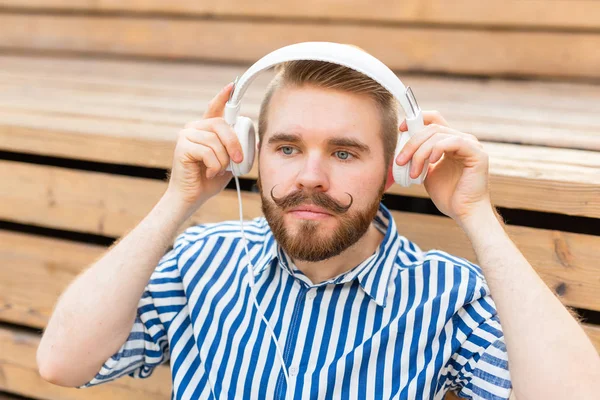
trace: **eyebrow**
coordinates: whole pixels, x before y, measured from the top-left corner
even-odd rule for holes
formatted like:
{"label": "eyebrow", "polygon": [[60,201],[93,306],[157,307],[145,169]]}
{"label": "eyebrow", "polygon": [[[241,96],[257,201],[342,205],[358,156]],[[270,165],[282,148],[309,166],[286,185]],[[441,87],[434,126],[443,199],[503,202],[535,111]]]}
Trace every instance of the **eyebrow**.
{"label": "eyebrow", "polygon": [[[337,146],[341,147],[352,148],[358,151],[365,153],[370,153],[370,147],[364,143],[356,139],[344,137],[336,137],[338,138],[333,138],[327,141],[329,146]],[[297,134],[293,134],[281,132],[279,133],[274,133],[268,140],[269,144],[284,142],[297,144],[303,142],[302,138]]]}
{"label": "eyebrow", "polygon": [[371,152],[369,146],[356,139],[343,137],[341,138],[333,138],[328,141],[329,146],[337,146],[342,147],[353,148],[360,152],[367,153]]}
{"label": "eyebrow", "polygon": [[268,139],[268,144],[278,143],[280,142],[297,143],[301,143],[302,141],[301,137],[300,136],[296,134],[282,133],[275,133]]}

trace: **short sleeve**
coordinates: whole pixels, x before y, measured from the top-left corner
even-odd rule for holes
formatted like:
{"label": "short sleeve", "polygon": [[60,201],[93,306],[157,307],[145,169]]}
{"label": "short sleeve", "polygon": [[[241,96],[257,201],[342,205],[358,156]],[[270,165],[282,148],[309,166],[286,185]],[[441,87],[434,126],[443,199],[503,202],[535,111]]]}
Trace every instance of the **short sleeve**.
{"label": "short sleeve", "polygon": [[508,357],[501,325],[492,298],[487,294],[466,305],[455,315],[456,339],[459,343],[458,349],[454,353],[448,363],[447,367],[446,384],[449,390],[454,391],[460,398],[475,399],[508,400],[512,391],[512,387],[509,369]]}
{"label": "short sleeve", "polygon": [[79,388],[83,388],[93,386],[111,381],[126,375],[137,378],[146,378],[151,375],[155,367],[167,361],[170,355],[167,331],[168,327],[165,327],[165,321],[170,320],[185,303],[185,295],[182,289],[177,263],[180,254],[187,243],[181,235],[175,242],[175,246],[162,257],[157,267],[153,273],[138,304],[136,317],[128,338],[122,346],[112,357],[107,360],[93,379]]}

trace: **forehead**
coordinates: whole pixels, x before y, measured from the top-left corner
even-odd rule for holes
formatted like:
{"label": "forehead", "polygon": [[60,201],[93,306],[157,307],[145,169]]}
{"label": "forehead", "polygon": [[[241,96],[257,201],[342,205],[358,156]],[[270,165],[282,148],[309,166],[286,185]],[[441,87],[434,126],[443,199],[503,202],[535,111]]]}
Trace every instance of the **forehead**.
{"label": "forehead", "polygon": [[267,140],[273,132],[299,133],[306,140],[313,138],[322,140],[334,136],[352,136],[367,142],[380,140],[381,122],[381,114],[374,99],[365,94],[355,94],[337,90],[320,88],[308,85],[300,87],[285,87],[278,90],[273,94],[269,105],[267,127],[263,140]]}

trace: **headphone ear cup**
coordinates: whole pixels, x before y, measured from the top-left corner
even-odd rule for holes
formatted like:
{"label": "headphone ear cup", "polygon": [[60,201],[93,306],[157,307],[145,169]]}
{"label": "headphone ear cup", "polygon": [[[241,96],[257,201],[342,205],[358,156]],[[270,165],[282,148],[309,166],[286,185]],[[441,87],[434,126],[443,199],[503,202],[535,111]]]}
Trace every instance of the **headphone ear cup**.
{"label": "headphone ear cup", "polygon": [[256,135],[253,121],[250,118],[241,116],[237,117],[234,129],[241,146],[243,154],[243,159],[241,163],[230,162],[230,167],[227,169],[232,171],[234,176],[241,176],[249,173],[252,168],[254,162],[256,143]]}
{"label": "headphone ear cup", "polygon": [[393,166],[393,176],[396,183],[404,187],[407,187],[413,184],[422,184],[426,177],[428,169],[429,163],[427,160],[425,164],[423,170],[420,176],[414,179],[410,177],[410,171],[412,163],[412,160],[402,166],[398,165],[395,161],[398,155],[412,135],[409,130],[405,132],[400,132],[399,135],[396,148],[394,153]]}
{"label": "headphone ear cup", "polygon": [[410,169],[411,161],[404,165],[398,165],[395,161],[401,151],[406,143],[410,138],[409,132],[400,132],[398,138],[397,144],[395,149],[393,161],[393,173],[394,181],[398,184],[404,187],[410,186]]}

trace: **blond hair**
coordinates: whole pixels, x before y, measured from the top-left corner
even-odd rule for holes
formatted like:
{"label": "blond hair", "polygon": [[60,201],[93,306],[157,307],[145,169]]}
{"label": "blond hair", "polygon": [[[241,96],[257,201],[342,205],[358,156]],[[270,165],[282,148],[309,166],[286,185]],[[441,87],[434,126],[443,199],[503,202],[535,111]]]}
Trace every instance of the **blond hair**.
{"label": "blond hair", "polygon": [[258,126],[258,134],[261,141],[267,128],[268,108],[272,97],[276,90],[286,87],[301,87],[307,85],[312,85],[319,88],[339,90],[355,94],[364,94],[374,100],[381,114],[381,131],[384,147],[384,156],[385,166],[389,165],[393,156],[398,134],[398,103],[391,93],[378,83],[364,74],[344,66],[323,61],[301,60],[279,64],[276,75],[270,83],[261,104]]}

